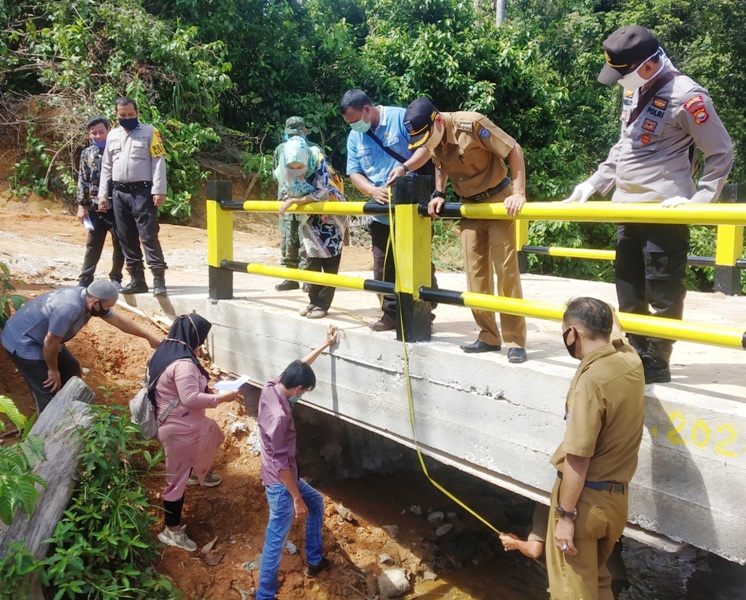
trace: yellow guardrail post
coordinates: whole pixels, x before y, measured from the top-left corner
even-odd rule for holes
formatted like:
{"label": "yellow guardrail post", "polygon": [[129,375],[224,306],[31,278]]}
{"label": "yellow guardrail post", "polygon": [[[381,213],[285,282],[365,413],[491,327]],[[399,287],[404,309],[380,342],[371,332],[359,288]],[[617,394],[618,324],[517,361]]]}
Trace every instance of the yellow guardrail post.
{"label": "yellow guardrail post", "polygon": [[516,243],[518,263],[520,273],[528,273],[528,268],[527,253],[523,251],[524,246],[528,246],[529,242],[529,228],[530,220],[528,219],[515,220]]}
{"label": "yellow guardrail post", "polygon": [[715,262],[715,291],[721,292],[728,295],[738,295],[740,291],[740,277],[741,271],[736,265],[736,261],[742,257],[744,246],[744,226],[728,225],[717,226],[717,240]]}
{"label": "yellow guardrail post", "polygon": [[431,178],[427,176],[415,176],[396,178],[392,193],[395,214],[392,237],[395,255],[397,303],[400,317],[397,324],[397,338],[414,342],[431,340],[431,304],[423,301],[419,298],[419,287],[431,285],[431,218],[421,218],[418,214],[418,208],[421,203],[428,204],[431,187]]}
{"label": "yellow guardrail post", "polygon": [[206,202],[208,245],[209,299],[231,299],[233,295],[233,271],[221,269],[221,262],[224,260],[233,261],[233,211],[226,211],[221,208],[220,201],[232,201],[232,185],[231,181],[215,180],[209,180],[206,184]]}

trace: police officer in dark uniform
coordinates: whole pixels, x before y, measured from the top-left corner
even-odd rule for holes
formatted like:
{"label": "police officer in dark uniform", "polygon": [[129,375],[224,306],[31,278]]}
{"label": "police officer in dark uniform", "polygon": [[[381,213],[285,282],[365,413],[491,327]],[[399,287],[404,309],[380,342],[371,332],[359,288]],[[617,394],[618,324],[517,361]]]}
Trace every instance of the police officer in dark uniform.
{"label": "police officer in dark uniform", "polygon": [[[607,62],[598,77],[599,82],[607,85],[617,83],[625,89],[621,117],[621,136],[606,160],[588,180],[578,185],[566,201],[586,202],[595,191],[604,196],[615,186],[612,202],[632,202],[659,203],[666,208],[684,204],[717,202],[733,163],[733,145],[705,89],[676,70],[650,31],[640,26],[625,26],[616,31],[603,42]],[[689,229],[687,225],[621,224],[618,229],[615,269],[617,293],[620,311],[648,315],[652,306],[654,316],[682,319],[685,293],[684,278],[689,246]],[[667,382],[671,379],[669,364],[673,341],[629,334],[630,342],[642,358],[646,383]],[[694,145],[705,155],[704,172],[695,184],[691,173],[690,150]]]}
{"label": "police officer in dark uniform", "polygon": [[107,206],[106,191],[111,180],[113,189],[112,196],[118,236],[126,259],[127,269],[132,278],[129,284],[121,290],[123,294],[146,293],[149,289],[144,276],[142,244],[147,262],[153,274],[153,296],[166,295],[165,272],[167,267],[158,237],[159,229],[157,208],[164,203],[167,189],[165,151],[160,134],[153,126],[139,122],[137,104],[129,97],[119,97],[116,102],[116,112],[120,126],[110,131],[102,161],[101,183],[99,191],[99,208]]}

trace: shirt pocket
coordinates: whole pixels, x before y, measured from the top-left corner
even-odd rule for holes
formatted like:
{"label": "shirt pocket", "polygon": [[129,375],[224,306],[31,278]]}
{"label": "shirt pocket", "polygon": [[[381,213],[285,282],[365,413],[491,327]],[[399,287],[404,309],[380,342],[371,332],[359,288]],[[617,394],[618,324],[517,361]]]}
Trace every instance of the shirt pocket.
{"label": "shirt pocket", "polygon": [[114,159],[119,157],[122,149],[121,142],[119,140],[115,141],[107,142],[108,149]]}
{"label": "shirt pocket", "polygon": [[150,159],[149,145],[143,140],[133,140],[131,146],[130,157],[134,159],[141,160]]}

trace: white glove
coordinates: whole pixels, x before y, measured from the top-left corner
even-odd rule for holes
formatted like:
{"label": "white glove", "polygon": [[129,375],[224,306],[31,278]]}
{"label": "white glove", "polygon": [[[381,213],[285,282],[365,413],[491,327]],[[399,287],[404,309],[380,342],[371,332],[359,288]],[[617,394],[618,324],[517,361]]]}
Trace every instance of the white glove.
{"label": "white glove", "polygon": [[693,202],[689,199],[681,196],[677,196],[664,200],[659,206],[669,208],[678,206],[682,204],[689,204]]}
{"label": "white glove", "polygon": [[577,185],[570,196],[562,201],[566,203],[573,202],[586,203],[592,194],[596,192],[595,187],[587,181],[585,181]]}

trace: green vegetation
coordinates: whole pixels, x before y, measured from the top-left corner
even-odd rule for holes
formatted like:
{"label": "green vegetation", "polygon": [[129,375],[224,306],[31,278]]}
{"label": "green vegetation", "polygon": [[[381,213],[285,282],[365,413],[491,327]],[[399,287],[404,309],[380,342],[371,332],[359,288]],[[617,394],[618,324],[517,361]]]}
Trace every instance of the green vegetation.
{"label": "green vegetation", "polygon": [[[8,553],[0,563],[0,598],[20,598],[23,593],[24,577],[32,573],[38,575],[44,585],[53,591],[55,599],[80,598],[111,600],[122,598],[138,598],[171,599],[179,597],[171,582],[157,574],[152,566],[158,555],[158,545],[151,534],[156,518],[140,480],[163,459],[162,451],[151,455],[149,443],[140,440],[125,408],[93,406],[97,421],[79,432],[84,444],[79,467],[80,480],[66,509],[51,538],[52,547],[47,557],[36,561],[23,546],[17,546],[15,552]],[[4,466],[0,462],[0,476]]]}
{"label": "green vegetation", "polygon": [[25,298],[19,294],[14,294],[15,288],[9,269],[6,264],[0,262],[0,330],[3,327],[13,312],[19,308],[25,302]]}
{"label": "green vegetation", "polygon": [[[25,147],[11,178],[11,187],[18,194],[73,193],[76,154],[85,142],[82,124],[94,112],[113,116],[113,98],[122,93],[137,97],[144,117],[162,130],[169,155],[169,194],[162,211],[175,220],[186,220],[205,176],[204,166],[220,162],[239,164],[256,175],[252,194],[274,195],[269,165],[286,117],[297,113],[307,118],[310,139],[322,145],[334,165],[344,173],[347,128],[338,112],[338,99],[347,88],[361,87],[377,102],[404,106],[421,94],[429,94],[443,111],[465,109],[483,112],[523,144],[528,168],[528,189],[530,200],[556,200],[591,173],[617,138],[620,88],[599,85],[595,78],[603,62],[600,42],[621,24],[638,23],[653,29],[677,67],[708,88],[736,146],[736,163],[730,181],[743,182],[746,168],[742,150],[746,139],[746,115],[739,104],[746,91],[746,36],[739,33],[746,18],[746,5],[739,0],[695,4],[653,0],[507,0],[507,23],[495,26],[492,5],[460,0],[224,0],[82,0],[67,4],[50,0],[0,1],[0,77],[2,105],[12,116]],[[532,243],[612,248],[613,240],[607,225],[532,226]],[[534,257],[531,268],[602,279],[608,277],[608,265]]]}

